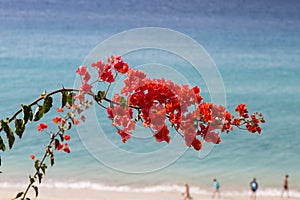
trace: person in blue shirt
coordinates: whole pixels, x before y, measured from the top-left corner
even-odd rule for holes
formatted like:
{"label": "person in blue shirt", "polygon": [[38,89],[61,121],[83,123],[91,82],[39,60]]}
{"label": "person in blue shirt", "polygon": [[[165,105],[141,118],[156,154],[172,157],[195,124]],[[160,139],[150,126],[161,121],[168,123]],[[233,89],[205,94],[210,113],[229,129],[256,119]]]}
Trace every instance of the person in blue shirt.
{"label": "person in blue shirt", "polygon": [[256,200],[256,192],[258,188],[258,183],[256,181],[256,177],[255,179],[254,177],[252,182],[250,182],[250,188],[252,192],[250,198],[254,200]]}
{"label": "person in blue shirt", "polygon": [[217,194],[218,194],[218,198],[220,198],[220,185],[218,181],[216,180],[218,179],[213,179],[214,185],[214,189],[212,197],[213,199],[216,195]]}

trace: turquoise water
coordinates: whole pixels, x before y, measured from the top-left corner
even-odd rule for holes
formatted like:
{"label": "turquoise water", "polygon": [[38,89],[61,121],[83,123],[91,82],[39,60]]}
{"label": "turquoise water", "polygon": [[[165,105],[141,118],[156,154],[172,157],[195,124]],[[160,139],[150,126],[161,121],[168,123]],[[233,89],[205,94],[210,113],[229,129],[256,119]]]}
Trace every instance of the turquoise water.
{"label": "turquoise water", "polygon": [[[211,189],[213,178],[218,177],[224,191],[241,191],[248,190],[248,184],[254,176],[258,179],[261,189],[270,193],[267,189],[280,188],[284,174],[290,174],[290,184],[295,196],[299,196],[300,181],[300,148],[298,144],[300,137],[298,129],[300,122],[300,64],[300,50],[299,3],[291,1],[287,3],[273,2],[254,3],[244,6],[237,1],[229,4],[203,3],[193,2],[184,5],[179,1],[168,3],[155,2],[151,4],[134,3],[131,9],[122,1],[118,2],[126,14],[121,18],[117,17],[120,11],[113,15],[109,3],[97,4],[80,2],[62,11],[68,5],[35,2],[35,6],[31,9],[28,4],[20,5],[1,1],[0,28],[0,67],[1,71],[0,100],[0,117],[5,118],[18,109],[21,103],[29,103],[45,89],[49,91],[63,86],[73,87],[76,69],[92,49],[102,41],[114,34],[131,28],[147,26],[161,26],[183,32],[199,42],[209,53],[220,71],[226,91],[228,109],[232,112],[237,104],[246,103],[250,110],[264,112],[267,122],[263,127],[263,132],[260,136],[237,131],[222,136],[222,143],[214,147],[213,151],[203,159],[198,159],[198,154],[191,149],[186,152],[177,160],[167,167],[151,173],[141,174],[128,174],[111,169],[92,157],[81,142],[75,130],[72,131],[71,154],[57,153],[57,160],[54,168],[49,169],[45,182],[46,187],[63,186],[82,188],[86,187],[100,190],[107,187],[113,190],[115,185],[121,190],[125,190],[129,187],[150,190],[158,186],[166,190],[171,189],[188,182],[198,191]],[[13,186],[16,182],[23,184],[27,182],[27,177],[33,170],[29,155],[34,152],[38,157],[48,137],[37,132],[35,123],[31,125],[22,141],[17,141],[12,151],[3,153],[0,180],[0,187]],[[156,145],[154,139],[149,141],[149,147],[130,141],[129,146],[135,146],[134,151],[140,152],[149,150]],[[128,147],[113,135],[114,143],[124,150]],[[138,161],[130,163],[136,167],[150,164]],[[203,84],[198,80],[193,80],[192,71],[186,71],[192,82]],[[161,155],[157,160],[167,159],[169,155]],[[116,157],[120,160],[128,165],[126,158]],[[106,127],[107,134],[117,134]],[[209,97],[204,85],[204,96]],[[49,114],[44,120],[51,119],[53,115]],[[103,11],[101,14],[97,12],[97,8]]]}

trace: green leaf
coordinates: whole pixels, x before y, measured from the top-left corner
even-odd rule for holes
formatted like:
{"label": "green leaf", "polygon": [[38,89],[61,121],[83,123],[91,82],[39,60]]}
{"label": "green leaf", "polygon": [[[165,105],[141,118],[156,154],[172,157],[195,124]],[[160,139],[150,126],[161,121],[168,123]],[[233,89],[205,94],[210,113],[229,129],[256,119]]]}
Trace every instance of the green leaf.
{"label": "green leaf", "polygon": [[[0,137],[0,150],[2,150],[4,152],[6,149],[6,147],[3,140],[1,136]],[[1,166],[1,161],[0,164]]]}
{"label": "green leaf", "polygon": [[97,96],[96,94],[95,100],[101,103],[102,103],[103,98],[104,100],[105,94],[107,92],[103,91],[98,91]]}
{"label": "green leaf", "polygon": [[33,185],[32,184],[32,188],[36,191],[35,192],[36,197],[38,197],[38,187]]}
{"label": "green leaf", "polygon": [[72,106],[74,102],[74,98],[75,94],[72,92],[68,92],[67,101],[70,106]]}
{"label": "green leaf", "polygon": [[50,162],[51,168],[54,164],[54,157],[51,157],[50,160]]}
{"label": "green leaf", "polygon": [[127,100],[123,97],[121,97],[120,100],[120,105],[123,109],[127,108]]}
{"label": "green leaf", "polygon": [[49,145],[47,148],[48,157],[50,158],[50,162],[51,168],[54,164],[54,156],[52,146]]}
{"label": "green leaf", "polygon": [[46,113],[51,109],[53,100],[51,96],[46,96],[44,99],[43,107],[44,113]]}
{"label": "green leaf", "polygon": [[40,168],[39,164],[40,166],[40,160],[36,160],[34,165],[36,170],[39,171],[39,166]]}
{"label": "green leaf", "polygon": [[47,146],[47,151],[49,155],[49,156],[53,156],[53,150],[51,145]]}
{"label": "green leaf", "polygon": [[36,174],[38,175],[39,184],[41,184],[42,178],[43,178],[43,174],[41,173]]}
{"label": "green leaf", "polygon": [[20,192],[16,195],[15,199],[17,199],[21,197],[24,193],[25,192]]}
{"label": "green leaf", "polygon": [[70,130],[72,128],[72,124],[73,123],[69,122],[68,121],[67,130]]}
{"label": "green leaf", "polygon": [[55,139],[54,142],[55,149],[57,149],[57,148],[60,143],[58,139]]}
{"label": "green leaf", "polygon": [[41,167],[42,171],[45,176],[46,173],[47,165],[45,164],[44,163]]}
{"label": "green leaf", "polygon": [[15,132],[19,137],[21,139],[23,134],[25,130],[25,121],[22,119],[15,119]]}
{"label": "green leaf", "polygon": [[62,108],[66,105],[68,96],[68,92],[66,91],[62,91],[61,93],[62,97],[62,101],[61,104],[62,102],[61,108]]}
{"label": "green leaf", "polygon": [[24,118],[25,125],[27,123],[28,121],[28,120],[32,121],[33,115],[31,107],[30,107],[26,105],[23,104],[21,105],[22,107]]}
{"label": "green leaf", "polygon": [[48,94],[47,93],[45,89],[41,95],[43,97],[44,97]]}
{"label": "green leaf", "polygon": [[8,119],[4,121],[1,118],[1,125],[3,129],[6,134],[8,140],[9,148],[11,149],[14,143],[15,139],[12,129],[10,128]]}
{"label": "green leaf", "polygon": [[30,182],[32,185],[35,181],[35,178],[30,176],[29,175]]}
{"label": "green leaf", "polygon": [[43,117],[44,113],[44,111],[43,106],[40,106],[38,105],[34,114],[34,116],[33,121],[37,121],[41,119]]}

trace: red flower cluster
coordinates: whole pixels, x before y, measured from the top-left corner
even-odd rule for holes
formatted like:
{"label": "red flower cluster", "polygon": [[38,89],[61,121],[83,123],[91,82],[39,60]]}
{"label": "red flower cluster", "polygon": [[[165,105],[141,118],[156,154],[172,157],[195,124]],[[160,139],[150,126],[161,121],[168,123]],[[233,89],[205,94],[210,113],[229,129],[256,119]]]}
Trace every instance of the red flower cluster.
{"label": "red flower cluster", "polygon": [[88,71],[87,70],[87,66],[80,66],[76,71],[76,73],[80,75],[82,80],[82,84],[79,90],[79,94],[74,98],[78,98],[80,102],[83,102],[84,97],[82,96],[86,93],[89,93],[91,91],[92,87],[92,85],[88,84],[88,80],[89,81],[91,77]]}
{"label": "red flower cluster", "polygon": [[[116,94],[110,102],[106,110],[109,118],[112,120],[112,125],[118,129],[118,133],[121,137],[124,143],[131,137],[131,131],[135,129],[136,122],[141,121],[144,126],[150,128],[153,132],[154,139],[159,142],[166,141],[168,144],[170,140],[170,131],[168,127],[173,127],[177,133],[183,136],[187,146],[192,146],[197,150],[201,150],[203,141],[218,144],[221,140],[219,136],[221,132],[228,132],[232,130],[234,126],[241,128],[245,127],[245,129],[252,133],[261,132],[260,123],[265,123],[262,114],[255,113],[249,118],[248,111],[245,104],[241,104],[237,106],[238,117],[236,117],[226,110],[225,106],[219,106],[212,103],[204,102],[200,94],[200,89],[196,86],[191,88],[187,85],[178,85],[171,81],[163,79],[153,79],[147,78],[146,74],[136,69],[130,69],[120,56],[116,57],[112,56],[107,59],[107,64],[103,61],[98,61],[92,64],[92,67],[97,69],[98,73],[98,81],[111,83],[115,81],[116,75],[119,73],[126,75],[124,82],[124,86],[121,91],[122,96]],[[82,77],[83,83],[80,89],[80,95],[91,91],[92,86],[87,83],[90,77],[85,67],[79,67],[77,73]]]}
{"label": "red flower cluster", "polygon": [[70,153],[71,152],[69,147],[68,143],[64,143],[66,144],[59,143],[56,149],[58,151],[62,150],[67,153]]}

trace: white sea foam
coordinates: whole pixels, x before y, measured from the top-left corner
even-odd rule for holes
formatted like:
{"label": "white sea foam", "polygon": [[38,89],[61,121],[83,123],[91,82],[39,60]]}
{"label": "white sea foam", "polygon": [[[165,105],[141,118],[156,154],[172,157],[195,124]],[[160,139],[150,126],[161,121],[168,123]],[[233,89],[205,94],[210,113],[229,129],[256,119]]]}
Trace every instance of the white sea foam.
{"label": "white sea foam", "polygon": [[[142,187],[134,187],[125,185],[119,186],[107,185],[99,183],[93,183],[89,181],[84,181],[80,182],[55,182],[51,184],[46,182],[39,187],[47,188],[72,189],[87,189],[99,191],[132,192],[142,193],[165,192],[176,192],[180,193],[184,192],[184,186],[180,185],[173,184],[167,185],[158,185]],[[282,191],[277,188],[268,188],[262,189],[257,191],[257,196],[264,196],[279,197]],[[222,191],[222,196],[248,196],[250,191],[242,190],[244,191],[232,190],[230,191]],[[25,188],[26,184],[20,184],[5,182],[0,183],[0,188]],[[208,195],[212,192],[198,187],[189,187],[192,194]],[[294,190],[289,190],[290,197],[300,198],[300,191]]]}

